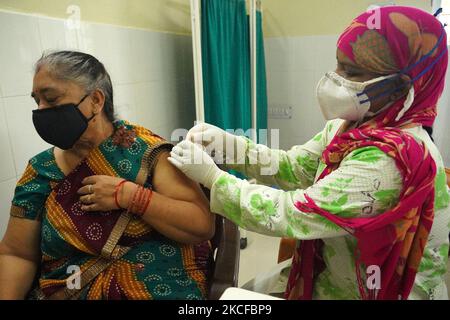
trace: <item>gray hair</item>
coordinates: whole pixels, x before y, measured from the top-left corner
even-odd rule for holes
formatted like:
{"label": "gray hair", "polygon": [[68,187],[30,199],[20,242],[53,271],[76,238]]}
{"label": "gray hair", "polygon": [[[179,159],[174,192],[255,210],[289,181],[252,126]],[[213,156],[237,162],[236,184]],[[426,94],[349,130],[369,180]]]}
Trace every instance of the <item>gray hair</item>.
{"label": "gray hair", "polygon": [[45,52],[35,65],[35,73],[37,73],[44,65],[52,75],[59,79],[75,82],[83,88],[89,93],[99,88],[104,93],[105,97],[104,111],[108,119],[112,122],[115,120],[114,114],[113,93],[112,83],[110,77],[103,64],[93,56],[85,53],[73,51],[58,51],[54,52]]}

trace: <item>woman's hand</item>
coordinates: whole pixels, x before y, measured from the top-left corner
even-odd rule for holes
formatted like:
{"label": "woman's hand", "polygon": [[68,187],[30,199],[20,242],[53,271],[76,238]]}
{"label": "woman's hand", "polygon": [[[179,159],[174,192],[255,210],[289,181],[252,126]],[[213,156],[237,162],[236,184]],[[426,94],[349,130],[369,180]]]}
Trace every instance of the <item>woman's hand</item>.
{"label": "woman's hand", "polygon": [[127,208],[133,193],[136,189],[137,185],[128,181],[120,188],[117,198],[120,207],[119,209],[116,203],[114,197],[116,186],[125,179],[121,178],[102,175],[95,175],[86,178],[82,181],[83,187],[79,189],[77,193],[80,195],[80,200],[82,204],[81,209],[84,211],[107,211]]}
{"label": "woman's hand", "polygon": [[220,170],[209,155],[204,151],[200,145],[195,144],[190,141],[184,140],[172,149],[168,161],[171,163],[181,171],[189,178],[203,185],[207,188],[210,189],[219,176],[225,172]]}
{"label": "woman's hand", "polygon": [[205,147],[205,151],[215,159],[217,163],[222,164],[224,160],[228,164],[241,164],[242,159],[245,159],[245,154],[247,145],[247,141],[242,137],[237,136],[223,130],[213,125],[206,123],[200,123],[190,129],[186,137],[186,140],[199,144]]}

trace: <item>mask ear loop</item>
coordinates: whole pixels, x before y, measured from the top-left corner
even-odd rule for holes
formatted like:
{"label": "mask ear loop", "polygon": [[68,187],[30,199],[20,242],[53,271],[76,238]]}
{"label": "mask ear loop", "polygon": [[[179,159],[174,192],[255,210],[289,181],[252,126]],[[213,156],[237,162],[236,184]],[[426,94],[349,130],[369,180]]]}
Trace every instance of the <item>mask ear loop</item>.
{"label": "mask ear loop", "polygon": [[[383,97],[399,91],[404,87],[409,84],[413,84],[425,74],[438,62],[439,62],[448,51],[448,50],[447,46],[445,48],[435,60],[431,63],[421,72],[409,82],[404,84],[397,88],[387,91],[376,96],[370,99],[366,99],[366,100],[359,102],[361,103],[365,103],[369,101],[373,101]],[[383,81],[388,81],[389,79],[385,80]]]}
{"label": "mask ear loop", "polygon": [[94,113],[91,117],[87,119],[87,122],[91,121],[97,114]]}
{"label": "mask ear loop", "polygon": [[[76,106],[76,107],[79,111],[79,105],[91,94],[89,93],[85,95]],[[94,113],[93,114],[90,118],[86,118],[87,122],[89,122],[98,114]]]}
{"label": "mask ear loop", "polygon": [[433,15],[435,15],[433,16],[437,18],[443,11],[443,10],[442,6],[440,9],[439,7]]}
{"label": "mask ear loop", "polygon": [[86,94],[80,101],[76,106],[78,108],[81,103],[83,103],[83,101],[91,94]]}
{"label": "mask ear loop", "polygon": [[437,63],[448,51],[447,46],[438,57],[429,65],[421,72],[414,78],[410,82],[412,85],[407,98],[405,102],[404,107],[399,113],[396,118],[395,121],[399,121],[403,116],[410,108],[411,107],[414,100],[414,83],[430,70]]}
{"label": "mask ear loop", "polygon": [[415,95],[414,85],[412,85],[410,89],[407,97],[404,103],[404,105],[402,109],[400,111],[395,119],[395,121],[399,121],[404,115],[411,107],[414,101]]}
{"label": "mask ear loop", "polygon": [[79,109],[80,104],[84,102],[83,101],[91,94],[89,93],[85,95],[76,106],[76,109],[80,112],[83,117],[85,117],[86,121],[89,122],[98,114],[93,113],[93,114],[90,118],[86,118],[81,112]]}
{"label": "mask ear loop", "polygon": [[[358,97],[367,93],[380,87],[386,83],[394,80],[395,76],[400,76],[401,74],[405,74],[423,62],[428,58],[432,56],[432,55],[438,48],[441,42],[443,41],[445,33],[445,26],[443,26],[442,31],[437,42],[433,48],[425,55],[420,58],[417,62],[405,68],[397,73],[394,77],[383,80],[374,86],[365,90],[357,95]],[[430,65],[422,72],[415,78],[411,82],[413,83],[419,78],[425,74],[436,63],[442,58],[443,54],[447,52],[447,46],[443,53],[441,53],[439,57],[434,60],[431,65]],[[371,100],[375,100],[384,96],[398,91],[401,88],[390,91],[386,92],[375,97]],[[362,103],[366,103],[372,99],[368,99],[361,102]]]}

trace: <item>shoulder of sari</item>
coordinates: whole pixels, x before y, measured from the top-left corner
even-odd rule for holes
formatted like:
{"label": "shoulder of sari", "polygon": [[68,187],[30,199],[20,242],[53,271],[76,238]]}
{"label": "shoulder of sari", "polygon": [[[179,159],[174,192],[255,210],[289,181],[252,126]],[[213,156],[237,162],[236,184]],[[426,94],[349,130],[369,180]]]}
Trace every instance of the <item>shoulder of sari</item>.
{"label": "shoulder of sari", "polygon": [[131,139],[125,137],[132,137],[132,140],[138,140],[146,146],[145,150],[142,157],[142,163],[136,181],[139,183],[143,184],[148,178],[153,176],[153,172],[159,159],[160,155],[171,150],[173,146],[173,144],[169,142],[162,137],[151,131],[151,130],[139,125],[132,124],[127,121],[119,121],[116,125],[117,130],[121,130],[124,142]]}
{"label": "shoulder of sari", "polygon": [[50,149],[45,150],[30,159],[29,163],[36,171],[40,175],[44,177],[48,178],[48,180],[54,182],[63,179],[64,175],[59,168],[56,163],[55,156],[54,158],[53,148],[48,148]]}
{"label": "shoulder of sari", "polygon": [[53,149],[51,148],[38,154],[30,159],[24,172],[16,185],[10,211],[11,216],[36,220],[40,219],[45,202],[52,189],[63,177],[62,173],[57,166],[53,154]]}
{"label": "shoulder of sari", "polygon": [[124,121],[124,125],[131,129],[135,132],[137,137],[141,139],[150,146],[152,146],[165,142],[167,143],[167,140],[157,134],[149,129],[139,125],[135,125],[128,122]]}

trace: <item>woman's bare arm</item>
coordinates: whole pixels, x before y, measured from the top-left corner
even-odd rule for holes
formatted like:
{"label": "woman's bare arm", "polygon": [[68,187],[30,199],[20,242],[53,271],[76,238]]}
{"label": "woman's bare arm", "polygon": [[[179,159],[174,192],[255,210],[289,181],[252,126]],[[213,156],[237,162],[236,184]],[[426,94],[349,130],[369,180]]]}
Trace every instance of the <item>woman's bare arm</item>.
{"label": "woman's bare arm", "polygon": [[37,221],[11,217],[4,237],[0,243],[0,299],[24,299],[31,288],[40,260],[40,233],[41,223]]}
{"label": "woman's bare arm", "polygon": [[[215,215],[210,212],[209,208],[209,204],[199,185],[189,179],[180,171],[168,162],[169,153],[165,152],[160,157],[154,171],[153,182],[154,190],[150,204],[146,212],[143,217],[144,220],[159,232],[169,238],[182,243],[192,244],[211,239],[215,231]],[[124,203],[129,203],[137,185],[127,183],[125,187],[125,199]]]}

